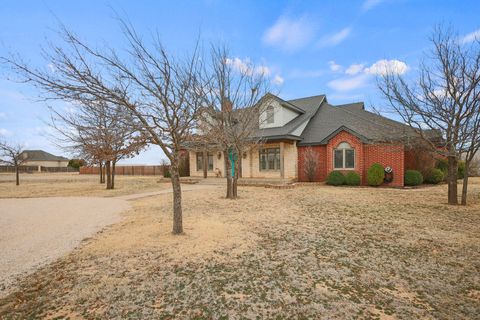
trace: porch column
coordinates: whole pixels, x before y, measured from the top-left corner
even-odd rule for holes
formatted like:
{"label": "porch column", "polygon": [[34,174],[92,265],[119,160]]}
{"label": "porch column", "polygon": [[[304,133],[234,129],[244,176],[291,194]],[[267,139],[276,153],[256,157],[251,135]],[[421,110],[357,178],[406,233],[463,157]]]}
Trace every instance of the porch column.
{"label": "porch column", "polygon": [[285,177],[284,166],[284,142],[280,142],[280,170],[281,178],[283,179]]}

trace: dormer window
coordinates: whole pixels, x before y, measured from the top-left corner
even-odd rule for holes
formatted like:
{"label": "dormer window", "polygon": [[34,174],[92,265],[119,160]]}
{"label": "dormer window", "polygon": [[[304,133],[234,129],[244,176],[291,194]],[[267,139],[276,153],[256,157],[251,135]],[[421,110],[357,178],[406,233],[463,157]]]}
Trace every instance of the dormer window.
{"label": "dormer window", "polygon": [[274,107],[271,105],[269,105],[266,109],[266,123],[269,124],[273,124],[274,122]]}

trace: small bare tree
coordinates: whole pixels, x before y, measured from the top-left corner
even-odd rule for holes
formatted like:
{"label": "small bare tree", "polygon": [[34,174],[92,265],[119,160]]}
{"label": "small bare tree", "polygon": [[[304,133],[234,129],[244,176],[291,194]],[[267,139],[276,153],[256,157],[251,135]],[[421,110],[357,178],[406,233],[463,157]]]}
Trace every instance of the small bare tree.
{"label": "small bare tree", "polygon": [[[386,70],[379,80],[378,87],[395,111],[400,115],[404,122],[413,127],[430,148],[434,152],[448,159],[448,204],[458,204],[457,183],[457,168],[462,152],[474,145],[472,130],[475,126],[471,123],[479,111],[480,55],[479,44],[477,40],[471,45],[466,45],[460,42],[458,36],[449,29],[439,26],[435,30],[431,39],[433,49],[430,59],[423,61],[419,68],[419,75],[415,82],[410,82],[405,78],[397,74],[392,70]],[[432,131],[441,133],[444,141],[439,143],[438,139],[430,134]]]}
{"label": "small bare tree", "polygon": [[227,192],[226,197],[232,199],[237,198],[237,184],[241,159],[244,152],[248,152],[260,143],[259,127],[260,115],[267,105],[268,80],[264,69],[247,62],[240,67],[236,66],[230,56],[226,47],[212,47],[211,54],[211,66],[207,73],[209,87],[204,94],[206,107],[201,114],[201,128],[200,138],[210,147],[216,147],[223,151],[226,162]]}
{"label": "small bare tree", "polygon": [[204,100],[200,93],[204,91],[200,75],[202,69],[200,53],[197,47],[193,53],[182,59],[173,57],[166,51],[158,37],[154,37],[151,43],[145,43],[131,24],[119,19],[126,42],[126,52],[110,48],[103,50],[88,44],[64,27],[59,32],[64,41],[61,45],[52,45],[48,50],[44,50],[45,65],[49,64],[54,71],[44,68],[32,67],[16,56],[4,57],[1,60],[12,68],[15,73],[21,77],[21,81],[31,83],[42,91],[44,99],[59,99],[72,102],[101,101],[109,106],[118,106],[135,117],[140,125],[138,129],[146,135],[148,142],[158,145],[169,160],[173,193],[173,234],[183,234],[182,211],[182,199],[179,170],[182,149],[195,127],[197,113]]}
{"label": "small bare tree", "polygon": [[138,120],[123,108],[115,105],[109,105],[101,101],[93,102],[87,100],[85,101],[78,101],[79,104],[70,112],[65,113],[51,108],[52,113],[51,124],[57,134],[55,138],[59,145],[78,154],[88,155],[88,159],[96,159],[96,162],[100,163],[100,172],[101,182],[103,182],[103,172],[102,167],[105,166],[106,180],[106,189],[114,189],[115,181],[115,168],[116,164],[119,160],[131,157],[137,155],[146,144],[146,140],[142,132],[138,130],[139,125]]}
{"label": "small bare tree", "polygon": [[13,166],[15,170],[16,181],[16,185],[19,186],[20,182],[19,175],[19,167],[27,160],[23,153],[25,148],[20,144],[8,143],[6,141],[0,140],[0,164],[4,164],[6,165]]}
{"label": "small bare tree", "polygon": [[309,182],[310,182],[314,181],[317,173],[318,167],[319,157],[318,152],[317,152],[310,146],[306,148],[304,155],[303,169],[306,176]]}

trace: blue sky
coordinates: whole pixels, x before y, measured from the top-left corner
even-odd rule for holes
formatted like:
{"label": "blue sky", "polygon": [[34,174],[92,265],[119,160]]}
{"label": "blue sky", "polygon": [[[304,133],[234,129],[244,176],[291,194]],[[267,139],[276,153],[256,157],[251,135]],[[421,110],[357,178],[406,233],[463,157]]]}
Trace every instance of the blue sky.
{"label": "blue sky", "polygon": [[[12,51],[17,52],[33,65],[48,67],[40,55],[40,47],[48,47],[48,41],[56,41],[55,31],[58,19],[90,43],[99,45],[106,44],[121,49],[125,47],[118,25],[114,20],[113,8],[130,19],[140,33],[146,36],[158,31],[166,47],[178,54],[192,49],[199,33],[206,42],[225,43],[230,46],[233,60],[240,65],[248,59],[264,67],[282,98],[288,99],[325,93],[330,103],[335,104],[364,101],[367,106],[386,110],[386,105],[375,86],[375,76],[387,67],[406,75],[414,75],[419,61],[430,45],[428,39],[436,23],[450,23],[466,42],[476,34],[480,36],[480,1],[375,0],[345,1],[223,1],[213,0],[191,1],[38,1],[3,0],[0,12],[0,56]],[[39,94],[27,85],[7,81],[8,73],[3,67],[0,73],[0,135],[24,144],[30,149],[41,149],[58,154],[63,153],[48,138],[49,127],[45,124],[49,114],[45,103],[34,101]],[[154,147],[135,158],[128,163],[158,163],[163,154]]]}

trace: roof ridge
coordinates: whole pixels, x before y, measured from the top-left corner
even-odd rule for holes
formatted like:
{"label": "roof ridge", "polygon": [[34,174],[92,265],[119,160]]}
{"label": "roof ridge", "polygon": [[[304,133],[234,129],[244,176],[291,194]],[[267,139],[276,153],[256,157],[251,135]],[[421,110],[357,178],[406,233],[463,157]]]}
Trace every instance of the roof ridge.
{"label": "roof ridge", "polygon": [[[372,120],[362,116],[354,113],[350,110],[343,108],[339,108],[339,110],[341,110],[354,116],[361,118],[361,119],[382,127],[387,128],[388,128],[388,126]],[[370,112],[364,109],[363,110],[359,110],[361,111],[369,113],[373,115],[379,116],[382,117],[382,118],[400,125],[407,127],[406,125],[396,121],[380,115]]]}
{"label": "roof ridge", "polygon": [[317,94],[319,95],[315,95],[303,97],[286,100],[289,101],[296,100],[307,99],[316,97],[320,97],[321,96],[326,97],[326,95],[324,94]]}

